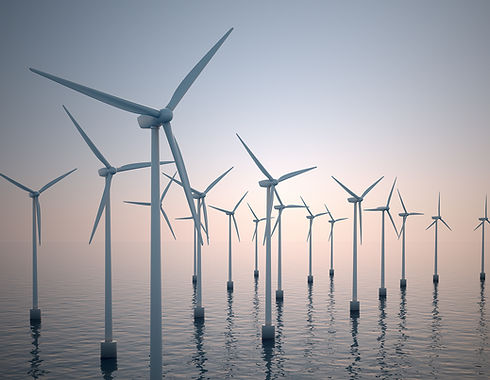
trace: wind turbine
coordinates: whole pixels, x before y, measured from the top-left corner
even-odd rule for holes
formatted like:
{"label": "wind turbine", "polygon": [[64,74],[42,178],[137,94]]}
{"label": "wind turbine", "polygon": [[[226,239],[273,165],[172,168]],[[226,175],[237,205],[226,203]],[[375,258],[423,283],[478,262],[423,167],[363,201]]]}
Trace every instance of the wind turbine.
{"label": "wind turbine", "polygon": [[[184,190],[189,207],[195,222],[195,226],[199,226],[191,192],[189,181],[180,149],[173,134],[170,122],[173,117],[173,112],[188,90],[211,59],[227,38],[234,28],[231,28],[206,54],[193,68],[182,81],[177,88],[166,107],[159,110],[129,101],[73,82],[32,68],[29,69],[35,73],[102,102],[115,107],[132,113],[139,114],[138,123],[141,128],[151,129],[151,245],[150,304],[150,378],[160,380],[162,376],[162,303],[161,280],[161,250],[159,205],[160,189],[159,162],[160,151],[159,144],[159,130],[162,125],[176,165],[179,175],[184,185]],[[199,227],[198,231],[199,241],[203,242]]]}
{"label": "wind turbine", "polygon": [[357,195],[349,189],[334,177],[332,177],[346,192],[352,196],[348,198],[348,202],[352,203],[354,208],[353,227],[353,278],[352,299],[350,302],[350,310],[351,314],[355,314],[359,313],[360,309],[360,303],[357,299],[357,207],[359,210],[359,222],[360,242],[362,245],[362,211],[361,204],[365,197],[374,187],[374,186],[384,178],[384,176],[381,177],[370,186],[363,192],[361,196]]}
{"label": "wind turbine", "polygon": [[255,238],[255,261],[254,278],[258,278],[259,276],[258,263],[258,226],[259,222],[266,220],[266,218],[263,218],[259,219],[251,207],[247,202],[247,204],[254,217],[253,221],[255,224],[254,235],[253,233],[252,242]]}
{"label": "wind turbine", "polygon": [[400,233],[398,237],[402,236],[402,277],[400,280],[400,288],[404,289],[406,288],[405,267],[405,230],[406,220],[408,216],[417,215],[423,215],[423,213],[415,212],[408,212],[405,206],[400,193],[398,189],[397,190],[404,212],[399,214],[403,219],[402,227],[400,231]]}
{"label": "wind turbine", "polygon": [[435,249],[434,264],[434,268],[433,283],[438,283],[439,281],[439,277],[437,269],[438,259],[437,255],[438,253],[437,245],[438,235],[438,221],[440,220],[448,229],[452,231],[448,224],[442,219],[440,212],[440,194],[439,192],[438,201],[438,215],[436,216],[432,216],[433,222],[425,229],[427,230],[434,225],[435,225]]}
{"label": "wind turbine", "polygon": [[41,212],[39,199],[39,195],[52,186],[76,170],[78,170],[75,168],[49,182],[37,191],[31,189],[24,185],[1,173],[0,176],[21,189],[29,193],[29,195],[32,199],[32,279],[32,287],[33,305],[31,310],[30,308],[30,319],[31,323],[38,323],[41,319],[41,310],[38,304],[38,292],[37,269],[37,235],[39,238],[39,245],[41,245]]}
{"label": "wind turbine", "polygon": [[[160,210],[165,220],[174,239],[176,239],[176,237],[172,227],[170,223],[170,221],[165,211],[164,211],[162,203],[165,196],[169,189],[172,182],[173,181],[169,181],[169,182],[164,189],[161,195],[160,200]],[[151,206],[151,202],[130,201],[124,201],[124,203],[143,206]],[[177,172],[175,172],[172,178],[176,176]],[[186,219],[192,219],[192,217],[190,217]]]}
{"label": "wind turbine", "polygon": [[330,217],[329,224],[330,222],[330,229],[329,240],[331,244],[331,255],[329,275],[331,277],[335,276],[334,275],[333,260],[334,242],[333,244],[334,236],[334,227],[335,223],[343,220],[347,220],[349,218],[343,218],[335,219],[332,214],[328,208],[326,204],[325,203],[325,207]]}
{"label": "wind turbine", "polygon": [[304,206],[307,210],[309,215],[305,216],[309,221],[309,230],[307,238],[307,241],[309,241],[309,274],[307,278],[308,285],[313,283],[312,266],[312,232],[313,222],[315,218],[324,215],[328,214],[328,212],[324,212],[317,214],[314,215],[309,208],[302,197],[301,196],[302,203],[303,201]]}
{"label": "wind turbine", "polygon": [[278,230],[278,275],[276,295],[276,300],[283,301],[284,293],[282,286],[282,213],[285,209],[292,208],[303,208],[303,205],[297,205],[293,204],[289,205],[284,205],[282,201],[279,196],[278,192],[276,190],[276,196],[280,204],[273,207],[278,211],[278,215],[277,220],[272,231],[271,235],[273,235],[277,227]]}
{"label": "wind turbine", "polygon": [[[197,231],[200,231],[200,227],[202,227],[201,216],[201,207],[203,211],[205,226],[205,231],[209,244],[209,236],[207,212],[205,198],[208,193],[226,174],[234,168],[232,167],[226,171],[214,180],[205,190],[201,192],[192,188],[191,189],[193,198],[197,201],[197,224],[195,224],[194,235],[195,240],[194,245],[196,253],[194,259],[195,259],[195,263],[194,267],[196,271],[196,303],[194,311],[194,318],[197,320],[202,320],[205,316],[205,310],[202,304],[202,276],[201,253],[201,245]],[[183,187],[183,183],[163,173],[167,177],[178,184]]]}
{"label": "wind turbine", "polygon": [[[64,105],[63,108],[86,143],[94,154],[105,167],[98,170],[98,175],[105,178],[105,186],[96,217],[89,241],[89,245],[92,241],[102,214],[105,210],[105,339],[101,343],[100,354],[102,359],[117,358],[117,342],[113,340],[112,317],[112,280],[111,237],[111,209],[110,194],[112,179],[116,173],[148,167],[152,164],[149,162],[144,162],[128,164],[117,168],[112,166],[102,154],[84,131]],[[173,163],[173,161],[160,161],[160,164],[164,164]]]}
{"label": "wind turbine", "polygon": [[379,298],[386,298],[385,275],[385,212],[387,213],[390,219],[395,230],[397,236],[398,236],[398,232],[395,224],[391,214],[389,205],[397,178],[395,178],[387,201],[386,205],[375,208],[369,209],[365,209],[365,211],[377,211],[381,212],[382,217],[381,232],[381,276],[379,292]]}
{"label": "wind turbine", "polygon": [[485,205],[484,214],[485,216],[478,219],[482,222],[473,230],[479,229],[477,228],[481,227],[482,229],[482,247],[481,264],[481,268],[480,279],[482,282],[485,281],[484,260],[484,232],[485,222],[490,223],[487,212],[487,195],[485,198]]}
{"label": "wind turbine", "polygon": [[312,167],[288,173],[283,175],[277,179],[273,178],[248,147],[237,133],[237,136],[252,159],[267,179],[259,181],[259,186],[266,188],[266,227],[265,231],[266,249],[266,260],[265,301],[265,325],[262,326],[262,340],[273,340],[275,337],[275,328],[272,324],[271,306],[271,214],[273,203],[275,188],[279,183],[285,180],[313,169],[317,167]]}
{"label": "wind turbine", "polygon": [[234,224],[238,239],[240,242],[240,238],[237,223],[235,217],[235,212],[242,201],[248,193],[248,191],[247,190],[243,196],[240,199],[235,206],[231,211],[216,207],[210,205],[211,208],[215,209],[224,213],[228,216],[228,227],[229,237],[228,241],[229,245],[228,266],[228,272],[227,291],[233,291],[232,270],[232,235],[231,231],[232,231],[231,225],[232,219]]}

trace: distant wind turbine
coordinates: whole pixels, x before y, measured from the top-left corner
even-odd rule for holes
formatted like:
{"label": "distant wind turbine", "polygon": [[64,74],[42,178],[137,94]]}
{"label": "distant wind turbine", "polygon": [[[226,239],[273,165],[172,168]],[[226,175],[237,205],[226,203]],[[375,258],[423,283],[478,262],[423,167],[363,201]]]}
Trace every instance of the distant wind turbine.
{"label": "distant wind turbine", "polygon": [[[117,168],[112,166],[102,154],[84,131],[65,106],[63,108],[82,137],[94,154],[105,167],[98,170],[98,175],[105,178],[105,186],[89,241],[91,243],[99,223],[102,213],[105,209],[105,340],[101,342],[100,351],[101,358],[117,358],[117,342],[113,340],[112,317],[112,285],[111,232],[111,208],[110,195],[112,179],[115,174],[121,172],[143,168],[150,167],[151,162],[144,162],[128,164]],[[160,161],[160,164],[164,164],[173,163],[173,161]]]}
{"label": "distant wind turbine", "polygon": [[387,213],[390,219],[395,230],[396,235],[398,236],[398,232],[390,211],[390,207],[389,206],[395,184],[397,179],[395,177],[386,205],[375,208],[369,209],[365,209],[365,211],[377,211],[381,212],[382,216],[381,233],[381,270],[380,268],[381,276],[379,292],[379,298],[386,298],[385,275],[385,212]]}
{"label": "distant wind turbine", "polygon": [[405,232],[406,220],[408,216],[419,215],[423,215],[423,213],[415,212],[408,212],[405,206],[400,193],[398,189],[397,188],[398,195],[403,208],[404,212],[399,214],[403,219],[402,227],[399,234],[398,238],[402,235],[402,277],[400,280],[400,288],[405,289],[407,284],[405,273]]}
{"label": "distant wind turbine", "polygon": [[439,282],[438,267],[438,248],[437,244],[438,240],[438,221],[440,220],[448,229],[452,231],[448,224],[442,219],[440,211],[440,194],[439,192],[438,201],[438,215],[436,216],[432,216],[433,222],[425,229],[427,230],[434,225],[435,225],[435,246],[434,267],[433,283],[437,283]]}
{"label": "distant wind turbine", "polygon": [[266,218],[263,218],[259,219],[251,207],[247,202],[247,204],[254,218],[253,221],[255,224],[254,235],[253,233],[252,242],[255,238],[255,261],[254,278],[258,278],[259,276],[258,263],[258,224],[262,221],[266,220]]}
{"label": "distant wind turbine", "polygon": [[162,303],[161,280],[161,250],[159,205],[160,189],[159,160],[160,162],[159,133],[162,125],[178,170],[179,175],[184,185],[184,191],[192,215],[195,221],[195,225],[198,230],[199,241],[202,242],[201,232],[199,226],[191,192],[189,181],[180,149],[173,134],[170,122],[173,118],[173,112],[188,90],[211,59],[227,38],[234,28],[231,28],[206,54],[193,68],[178,86],[166,107],[159,110],[132,102],[67,80],[32,68],[29,69],[35,73],[109,105],[132,113],[139,114],[138,123],[141,128],[151,129],[151,249],[150,312],[150,380],[162,379]]}
{"label": "distant wind turbine", "polygon": [[[202,192],[191,187],[192,196],[197,202],[197,224],[194,229],[195,237],[195,243],[194,245],[196,254],[194,258],[195,260],[194,267],[196,271],[196,302],[194,312],[194,318],[197,320],[201,320],[205,318],[205,310],[202,304],[202,271],[201,248],[202,245],[199,241],[199,237],[196,232],[201,230],[202,226],[201,215],[201,209],[203,210],[205,227],[204,230],[207,236],[208,242],[209,245],[209,232],[208,225],[207,208],[205,198],[211,189],[227,174],[234,168],[232,167],[219,176]],[[167,177],[178,184],[183,187],[183,183],[170,177],[166,173],[162,173]]]}
{"label": "distant wind turbine", "polygon": [[350,302],[350,310],[351,314],[355,314],[359,313],[360,309],[360,303],[357,299],[357,209],[359,209],[360,240],[361,245],[362,243],[362,211],[361,204],[365,197],[375,186],[379,182],[384,178],[383,176],[366,189],[361,196],[357,195],[349,189],[334,177],[332,177],[346,192],[353,197],[348,198],[348,202],[353,204],[354,211],[353,224],[353,278],[352,299]]}
{"label": "distant wind turbine", "polygon": [[307,241],[309,241],[309,276],[308,274],[307,280],[308,284],[312,284],[313,282],[312,267],[312,243],[313,235],[312,237],[313,231],[312,233],[313,222],[315,218],[323,215],[327,215],[329,213],[327,212],[323,212],[315,215],[312,213],[302,197],[301,196],[302,203],[303,201],[304,206],[307,210],[309,215],[305,216],[309,221],[309,233],[308,231]]}
{"label": "distant wind turbine", "polygon": [[484,217],[478,218],[481,222],[474,230],[478,229],[480,226],[482,229],[482,245],[481,264],[481,268],[480,279],[482,282],[485,281],[484,259],[484,249],[485,239],[484,241],[485,222],[486,222],[490,224],[490,222],[488,218],[487,209],[487,195],[485,198]]}
{"label": "distant wind turbine", "polygon": [[233,291],[232,268],[232,229],[231,225],[233,220],[234,225],[238,239],[240,242],[240,237],[237,223],[235,217],[235,213],[238,207],[248,193],[248,191],[243,195],[232,210],[227,210],[210,205],[211,208],[215,209],[224,213],[228,216],[228,247],[229,245],[228,254],[228,272],[227,291]]}
{"label": "distant wind turbine", "polygon": [[76,170],[78,170],[75,168],[51,181],[37,191],[31,189],[23,185],[9,177],[1,173],[0,176],[21,189],[29,193],[29,195],[32,199],[32,248],[33,252],[32,257],[32,287],[33,305],[31,310],[30,308],[30,319],[31,323],[38,323],[41,319],[41,310],[38,304],[38,291],[37,268],[37,235],[39,238],[39,246],[41,243],[41,211],[39,199],[39,195],[52,186]]}
{"label": "distant wind turbine", "polygon": [[303,208],[303,205],[297,205],[293,204],[289,205],[284,205],[282,201],[279,196],[278,192],[276,190],[276,196],[280,204],[273,207],[278,211],[278,215],[277,220],[272,231],[271,235],[273,235],[277,227],[278,233],[278,271],[277,275],[278,275],[276,295],[276,300],[282,301],[284,297],[284,292],[282,288],[282,213],[285,209],[294,208]]}
{"label": "distant wind turbine", "polygon": [[259,186],[266,188],[266,228],[265,232],[266,244],[266,268],[265,291],[265,325],[262,326],[262,340],[273,340],[275,337],[275,328],[272,324],[271,285],[271,214],[273,203],[275,188],[280,182],[295,176],[306,172],[315,168],[316,167],[312,167],[288,173],[276,179],[273,178],[252,152],[237,133],[237,136],[246,150],[260,170],[268,179],[259,181]]}
{"label": "distant wind turbine", "polygon": [[331,246],[331,251],[329,276],[332,277],[334,276],[333,258],[334,246],[334,227],[335,223],[343,220],[347,220],[349,218],[343,218],[335,219],[332,214],[328,208],[326,204],[325,203],[325,207],[330,217],[329,224],[330,222],[330,232],[328,240],[330,240]]}

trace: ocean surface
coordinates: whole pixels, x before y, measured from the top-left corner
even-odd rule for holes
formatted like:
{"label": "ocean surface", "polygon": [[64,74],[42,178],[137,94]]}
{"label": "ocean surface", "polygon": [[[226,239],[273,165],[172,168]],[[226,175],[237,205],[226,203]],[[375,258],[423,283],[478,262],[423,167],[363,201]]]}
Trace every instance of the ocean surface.
{"label": "ocean surface", "polygon": [[[489,316],[487,302],[490,284],[486,287],[479,282],[478,252],[461,254],[463,247],[440,248],[440,283],[435,287],[432,282],[432,258],[429,254],[416,261],[418,248],[407,248],[407,290],[399,290],[400,254],[398,248],[387,252],[387,297],[385,301],[378,300],[379,274],[379,246],[363,246],[359,253],[359,295],[361,310],[358,318],[350,318],[349,303],[351,295],[351,249],[348,243],[338,243],[334,280],[328,277],[328,252],[322,249],[314,252],[314,285],[307,285],[307,243],[284,244],[284,301],[278,304],[273,298],[273,322],[276,327],[276,343],[265,345],[261,342],[261,326],[264,322],[264,253],[261,247],[258,282],[253,279],[253,247],[250,243],[235,244],[233,269],[234,293],[226,292],[227,266],[227,245],[220,243],[203,248],[203,303],[206,313],[205,323],[193,323],[194,290],[191,282],[192,268],[192,245],[173,242],[163,246],[163,371],[165,378],[188,379],[225,379],[229,378],[274,379],[282,378],[299,379],[391,378],[396,379],[486,379],[490,378]],[[31,249],[28,243],[0,243],[0,379],[147,379],[149,375],[149,244],[113,243],[113,303],[114,337],[118,345],[118,361],[106,363],[99,359],[99,345],[104,336],[104,264],[103,240],[90,246],[84,243],[44,243],[39,249],[39,300],[42,316],[41,325],[29,326],[29,311],[31,304]],[[273,259],[273,296],[276,284],[276,263]],[[459,260],[451,265],[443,264],[450,260]]]}

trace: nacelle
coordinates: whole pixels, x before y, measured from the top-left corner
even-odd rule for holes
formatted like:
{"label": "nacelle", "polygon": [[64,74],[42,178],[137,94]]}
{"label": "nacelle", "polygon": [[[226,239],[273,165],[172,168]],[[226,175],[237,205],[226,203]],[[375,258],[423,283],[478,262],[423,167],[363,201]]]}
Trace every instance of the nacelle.
{"label": "nacelle", "polygon": [[171,121],[173,117],[173,112],[166,108],[164,108],[160,110],[160,114],[158,118],[152,116],[146,115],[141,115],[137,118],[139,126],[142,128],[145,128],[158,127],[166,123]]}

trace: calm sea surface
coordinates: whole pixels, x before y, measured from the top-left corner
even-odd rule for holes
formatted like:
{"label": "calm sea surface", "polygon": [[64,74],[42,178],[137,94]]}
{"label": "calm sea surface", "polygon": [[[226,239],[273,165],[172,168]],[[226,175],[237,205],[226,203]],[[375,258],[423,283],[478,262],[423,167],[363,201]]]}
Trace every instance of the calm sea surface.
{"label": "calm sea surface", "polygon": [[[193,320],[192,246],[173,242],[163,247],[163,370],[165,378],[202,379],[248,378],[255,379],[292,378],[296,379],[355,378],[490,378],[489,318],[487,301],[489,290],[479,284],[477,259],[465,260],[455,248],[451,258],[461,257],[457,265],[443,265],[450,255],[440,252],[440,283],[436,288],[432,283],[432,257],[414,262],[415,252],[407,252],[407,291],[401,292],[398,285],[400,269],[399,250],[387,253],[387,300],[378,301],[379,273],[379,255],[377,246],[361,248],[359,267],[359,295],[361,310],[359,318],[350,318],[348,309],[351,292],[351,245],[339,243],[335,277],[331,282],[328,276],[328,254],[321,249],[314,253],[314,285],[308,288],[306,243],[286,245],[284,249],[284,303],[273,302],[273,317],[277,337],[274,345],[262,345],[259,327],[264,323],[264,255],[261,251],[260,277],[256,283],[253,277],[253,249],[250,243],[236,245],[234,267],[235,292],[226,293],[227,244],[216,244],[203,248],[205,323],[196,325]],[[29,244],[0,243],[0,379],[46,378],[51,379],[141,379],[149,378],[149,249],[147,244],[113,244],[113,302],[114,336],[118,343],[118,359],[115,365],[103,365],[99,358],[99,343],[104,337],[104,294],[103,241],[90,247],[86,244],[45,243],[39,250],[39,287],[42,324],[30,327],[29,320],[31,301],[31,252]],[[276,273],[274,260],[273,285],[275,290]]]}

